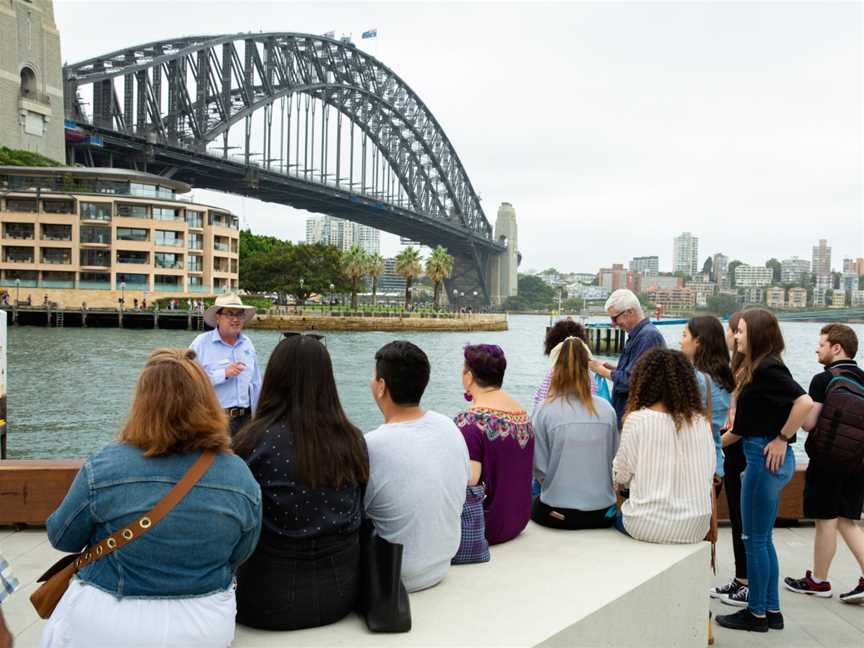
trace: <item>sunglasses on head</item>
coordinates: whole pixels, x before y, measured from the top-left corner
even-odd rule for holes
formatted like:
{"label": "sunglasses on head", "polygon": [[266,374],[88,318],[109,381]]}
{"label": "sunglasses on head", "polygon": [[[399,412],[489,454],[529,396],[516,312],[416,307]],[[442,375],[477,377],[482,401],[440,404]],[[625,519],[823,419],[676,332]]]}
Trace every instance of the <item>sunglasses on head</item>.
{"label": "sunglasses on head", "polygon": [[294,331],[282,331],[282,337],[286,339],[291,339],[295,337],[304,336],[309,337],[318,341],[324,346],[326,347],[326,336],[316,333],[306,333]]}

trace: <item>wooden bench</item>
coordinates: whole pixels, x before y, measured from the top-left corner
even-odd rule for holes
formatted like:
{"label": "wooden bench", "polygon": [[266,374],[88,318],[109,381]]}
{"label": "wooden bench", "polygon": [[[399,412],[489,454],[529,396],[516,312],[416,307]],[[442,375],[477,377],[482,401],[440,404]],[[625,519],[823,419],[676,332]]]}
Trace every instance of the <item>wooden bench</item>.
{"label": "wooden bench", "polygon": [[67,492],[82,464],[82,460],[64,460],[0,460],[0,525],[15,525],[19,524],[44,525],[49,516],[58,506]]}

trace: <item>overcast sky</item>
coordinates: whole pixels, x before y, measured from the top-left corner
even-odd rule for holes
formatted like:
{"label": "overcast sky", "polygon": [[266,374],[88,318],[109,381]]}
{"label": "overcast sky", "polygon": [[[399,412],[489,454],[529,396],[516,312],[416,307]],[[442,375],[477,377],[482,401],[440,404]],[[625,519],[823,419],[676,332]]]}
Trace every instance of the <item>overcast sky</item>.
{"label": "overcast sky", "polygon": [[[502,200],[515,206],[524,269],[554,266],[566,271],[590,271],[640,255],[659,254],[662,271],[672,269],[672,237],[685,230],[699,236],[699,260],[719,251],[752,264],[794,255],[809,258],[817,238],[829,238],[836,269],[844,256],[864,256],[862,41],[864,18],[861,2],[767,3],[688,2],[456,3],[130,2],[54,1],[64,59],[70,63],[135,44],[188,34],[270,31],[352,34],[355,42],[390,66],[428,105],[451,139],[492,222]],[[196,191],[195,198],[234,209],[255,232],[302,240],[308,213],[214,192]],[[360,32],[377,27],[379,39],[360,40]],[[390,239],[384,252],[397,248]]]}

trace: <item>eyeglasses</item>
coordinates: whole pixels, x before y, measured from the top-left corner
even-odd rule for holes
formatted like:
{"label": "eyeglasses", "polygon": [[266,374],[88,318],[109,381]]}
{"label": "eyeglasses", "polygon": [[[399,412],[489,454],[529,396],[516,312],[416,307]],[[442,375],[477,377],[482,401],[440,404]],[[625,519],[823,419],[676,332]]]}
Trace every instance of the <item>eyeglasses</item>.
{"label": "eyeglasses", "polygon": [[242,319],[244,316],[244,311],[230,311],[220,310],[218,314],[225,317],[233,319]]}
{"label": "eyeglasses", "polygon": [[614,315],[610,315],[610,317],[612,324],[617,324],[617,320],[624,314],[630,310],[631,309],[626,309]]}
{"label": "eyeglasses", "polygon": [[304,336],[309,337],[316,340],[326,347],[326,336],[316,333],[305,333],[294,331],[282,331],[282,337],[286,339],[291,339],[297,337]]}

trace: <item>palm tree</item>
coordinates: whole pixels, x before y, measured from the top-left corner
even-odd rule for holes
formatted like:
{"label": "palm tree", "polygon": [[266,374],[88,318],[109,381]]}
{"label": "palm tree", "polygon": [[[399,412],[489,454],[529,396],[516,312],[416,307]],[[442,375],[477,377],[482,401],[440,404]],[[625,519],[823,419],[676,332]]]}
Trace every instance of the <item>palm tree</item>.
{"label": "palm tree", "polygon": [[376,303],[377,287],[378,278],[385,272],[385,260],[378,252],[367,256],[367,261],[366,272],[372,279],[372,301],[373,307]]}
{"label": "palm tree", "polygon": [[438,245],[432,252],[426,261],[426,274],[434,284],[434,291],[433,304],[437,309],[439,306],[439,299],[442,285],[444,280],[449,277],[453,269],[454,260],[444,247]]}
{"label": "palm tree", "polygon": [[357,311],[357,297],[359,280],[363,277],[366,272],[367,266],[367,254],[359,245],[355,245],[343,253],[342,262],[345,274],[351,280],[351,309]]}
{"label": "palm tree", "polygon": [[407,311],[410,304],[410,297],[412,281],[422,273],[422,266],[420,254],[418,249],[411,246],[408,246],[397,255],[395,261],[395,272],[406,279],[405,299],[404,306]]}

